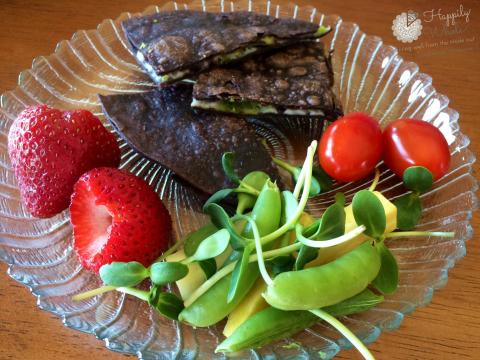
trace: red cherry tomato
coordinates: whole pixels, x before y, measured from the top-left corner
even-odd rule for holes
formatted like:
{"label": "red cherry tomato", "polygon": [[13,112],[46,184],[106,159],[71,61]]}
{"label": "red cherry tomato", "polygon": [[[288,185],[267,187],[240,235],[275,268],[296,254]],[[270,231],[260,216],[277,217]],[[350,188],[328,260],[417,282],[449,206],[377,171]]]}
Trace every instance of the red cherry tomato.
{"label": "red cherry tomato", "polygon": [[377,121],[373,118],[363,113],[351,113],[337,120],[327,128],[320,141],[318,152],[320,165],[328,175],[340,182],[347,182],[360,180],[372,172],[377,164],[381,160],[382,152],[382,133]]}
{"label": "red cherry tomato", "polygon": [[400,119],[392,122],[384,129],[383,136],[383,140],[384,162],[395,174],[401,177],[406,169],[411,166],[422,166],[428,169],[432,173],[434,180],[441,178],[449,170],[450,158],[450,151],[446,140],[442,133],[433,125],[425,121],[413,119]]}

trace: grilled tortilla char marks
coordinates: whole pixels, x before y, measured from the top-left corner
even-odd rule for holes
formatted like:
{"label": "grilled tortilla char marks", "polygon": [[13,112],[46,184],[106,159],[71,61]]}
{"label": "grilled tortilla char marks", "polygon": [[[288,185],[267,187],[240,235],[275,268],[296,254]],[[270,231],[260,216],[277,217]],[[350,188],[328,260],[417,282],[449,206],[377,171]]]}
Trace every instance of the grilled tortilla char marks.
{"label": "grilled tortilla char marks", "polygon": [[332,90],[333,76],[328,59],[325,55],[322,42],[309,42],[279,50],[272,54],[267,54],[246,60],[234,67],[216,68],[200,75],[194,87],[194,98],[203,101],[235,100],[240,101],[247,100],[282,108],[305,109],[320,109],[328,116],[336,117],[339,112],[338,103]]}
{"label": "grilled tortilla char marks", "polygon": [[178,176],[203,191],[210,194],[218,190],[232,185],[224,175],[221,164],[221,156],[228,151],[234,151],[236,155],[235,167],[239,175],[243,176],[254,170],[263,170],[270,174],[274,179],[278,179],[278,174],[266,150],[256,137],[253,128],[240,118],[190,109],[192,88],[189,84],[176,84],[164,89],[157,89],[149,92],[134,94],[100,96],[104,113],[123,138],[135,149],[149,158],[169,168]]}
{"label": "grilled tortilla char marks", "polygon": [[291,19],[282,19],[250,12],[213,13],[184,10],[168,12],[163,12],[141,17],[136,17],[126,20],[122,24],[127,37],[135,51],[140,51],[149,65],[160,75],[189,68],[195,65],[197,71],[207,68],[209,64],[197,64],[216,55],[227,54],[239,49],[259,42],[263,36],[273,36],[281,40],[295,40],[299,38],[313,38],[318,26],[309,22]]}

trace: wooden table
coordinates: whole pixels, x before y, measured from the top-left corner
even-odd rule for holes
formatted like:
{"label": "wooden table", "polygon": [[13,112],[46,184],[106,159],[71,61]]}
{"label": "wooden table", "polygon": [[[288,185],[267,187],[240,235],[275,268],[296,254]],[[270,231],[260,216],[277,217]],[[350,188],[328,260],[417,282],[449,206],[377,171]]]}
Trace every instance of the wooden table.
{"label": "wooden table", "polygon": [[[450,97],[452,107],[459,111],[461,128],[472,140],[471,149],[477,154],[480,147],[479,105],[480,87],[480,38],[480,1],[461,1],[406,0],[398,3],[387,0],[323,0],[310,2],[320,7],[323,12],[341,14],[345,21],[357,22],[366,33],[380,36],[387,43],[400,48],[400,52],[408,59],[419,63],[421,70],[433,76],[435,88]],[[467,244],[468,255],[451,270],[447,287],[435,292],[432,303],[408,316],[396,332],[383,334],[370,348],[379,359],[480,359],[480,341],[478,335],[480,328],[480,243],[474,239]],[[140,11],[151,4],[153,0],[88,0],[76,1],[70,0],[54,1],[44,0],[30,1],[2,0],[0,8],[0,86],[3,91],[15,87],[18,73],[30,67],[32,59],[39,55],[47,55],[53,52],[56,43],[71,36],[76,30],[93,28],[103,19],[116,17],[123,11]],[[26,288],[10,279],[5,273],[6,265],[0,264],[0,359],[83,359],[87,357],[98,359],[119,359],[123,356],[106,350],[101,342],[91,336],[68,329],[54,316],[37,308],[34,299]],[[442,9],[442,13],[454,11],[462,3],[465,10],[471,9],[466,32],[457,36],[446,35],[438,40],[475,37],[469,44],[457,44],[429,49],[421,48],[411,51],[393,37],[391,27],[393,18],[402,12],[412,9],[420,13],[434,9]],[[338,359],[359,358],[358,354],[352,351],[340,353]],[[479,225],[479,218],[477,214],[472,219],[475,233]],[[432,24],[424,24],[424,31]]]}

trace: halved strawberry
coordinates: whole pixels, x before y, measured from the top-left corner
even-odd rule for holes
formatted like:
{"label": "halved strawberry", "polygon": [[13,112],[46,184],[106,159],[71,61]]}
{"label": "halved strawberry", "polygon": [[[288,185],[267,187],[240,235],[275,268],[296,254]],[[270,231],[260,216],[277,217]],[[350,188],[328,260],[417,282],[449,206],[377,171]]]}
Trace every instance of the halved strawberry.
{"label": "halved strawberry", "polygon": [[75,184],[70,206],[71,222],[73,226],[74,246],[78,256],[83,266],[97,272],[101,266],[116,261],[124,262],[137,261],[148,267],[167,247],[171,231],[171,219],[167,210],[153,189],[143,180],[128,172],[112,168],[98,168],[85,173]]}

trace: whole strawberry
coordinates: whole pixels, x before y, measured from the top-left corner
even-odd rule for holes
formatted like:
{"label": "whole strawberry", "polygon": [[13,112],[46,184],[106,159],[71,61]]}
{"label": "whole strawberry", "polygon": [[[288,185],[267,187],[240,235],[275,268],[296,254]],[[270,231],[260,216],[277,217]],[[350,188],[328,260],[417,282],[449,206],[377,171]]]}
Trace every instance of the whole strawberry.
{"label": "whole strawberry", "polygon": [[98,168],[85,173],[75,185],[70,207],[71,221],[73,227],[74,247],[83,266],[97,272],[101,266],[115,261],[122,262],[137,261],[148,267],[167,247],[171,231],[171,219],[167,210],[155,192],[145,181],[126,171],[110,168]]}
{"label": "whole strawberry", "polygon": [[10,129],[8,139],[8,151],[19,186],[22,198],[29,212],[34,216],[42,218],[50,217],[68,208],[74,184],[84,172],[96,167],[105,166],[118,167],[120,160],[120,151],[115,136],[104,127],[99,119],[90,112],[85,110],[63,111],[51,108],[45,105],[40,105],[28,108],[19,114]]}

